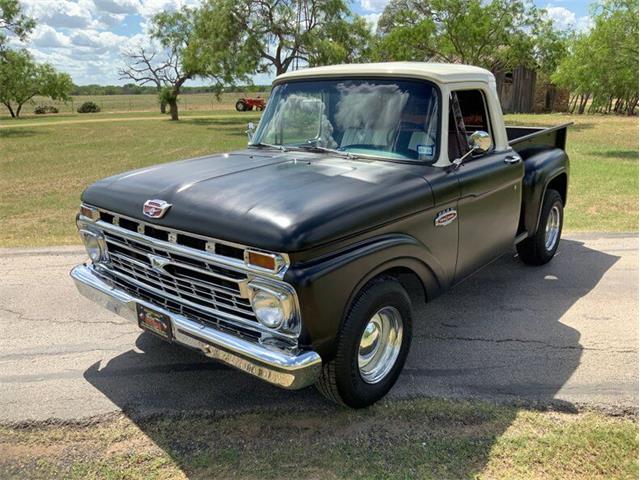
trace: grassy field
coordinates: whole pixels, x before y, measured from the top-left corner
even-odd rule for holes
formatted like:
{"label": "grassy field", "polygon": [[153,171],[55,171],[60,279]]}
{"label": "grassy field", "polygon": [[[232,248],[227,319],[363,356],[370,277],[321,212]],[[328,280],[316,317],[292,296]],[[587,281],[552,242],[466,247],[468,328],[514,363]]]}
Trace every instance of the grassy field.
{"label": "grassy field", "polygon": [[[23,106],[24,116],[32,115],[36,105],[52,105],[58,108],[61,114],[77,114],[77,108],[86,101],[92,101],[101,107],[102,112],[137,112],[148,111],[155,112],[159,111],[157,95],[141,94],[142,95],[80,95],[72,96],[70,100],[66,102],[53,100],[46,98],[35,97],[33,101]],[[192,94],[184,94],[179,97],[179,108],[183,111],[212,111],[233,109],[237,99],[243,96],[249,96],[254,97],[258,95],[267,98],[268,92],[252,93],[223,93],[219,99],[214,93]],[[9,117],[9,112],[3,106],[0,110],[0,117]]]}
{"label": "grassy field", "polygon": [[333,410],[278,413],[243,414],[231,417],[201,417],[159,418],[133,421],[125,415],[79,425],[37,425],[0,428],[0,478],[24,478],[28,471],[28,478],[111,479],[172,479],[195,478],[272,479],[298,478],[311,479],[452,479],[475,478],[498,479],[634,479],[638,472],[638,425],[634,419],[609,417],[596,413],[576,414],[532,411],[483,403],[425,399],[381,404],[364,411]]}
{"label": "grassy field", "polygon": [[[169,122],[165,116],[152,112],[116,113],[81,115],[30,116],[19,120],[0,119],[0,247],[23,246],[37,246],[78,243],[73,219],[78,207],[80,193],[90,183],[105,176],[131,169],[167,161],[240,148],[246,144],[245,123],[259,119],[257,113],[240,114],[232,110],[232,105],[223,103],[218,111],[185,111],[181,122]],[[576,122],[569,133],[568,150],[572,164],[568,207],[566,213],[566,231],[638,231],[638,117],[542,115],[509,115],[506,121],[511,124],[550,125],[572,120]]]}

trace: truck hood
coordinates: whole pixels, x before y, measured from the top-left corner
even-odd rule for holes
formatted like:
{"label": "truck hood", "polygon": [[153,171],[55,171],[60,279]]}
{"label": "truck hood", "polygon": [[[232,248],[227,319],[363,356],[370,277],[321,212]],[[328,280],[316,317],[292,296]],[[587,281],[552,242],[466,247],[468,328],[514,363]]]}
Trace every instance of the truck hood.
{"label": "truck hood", "polygon": [[[82,199],[85,203],[151,223],[251,246],[282,252],[294,252],[341,238],[433,206],[431,187],[421,174],[423,166],[371,160],[352,160],[337,156],[304,152],[277,152],[248,149],[240,152],[208,156],[149,167],[121,174],[98,181],[84,191]],[[161,199],[173,204],[163,219],[150,219],[142,215],[143,204],[150,199]]]}

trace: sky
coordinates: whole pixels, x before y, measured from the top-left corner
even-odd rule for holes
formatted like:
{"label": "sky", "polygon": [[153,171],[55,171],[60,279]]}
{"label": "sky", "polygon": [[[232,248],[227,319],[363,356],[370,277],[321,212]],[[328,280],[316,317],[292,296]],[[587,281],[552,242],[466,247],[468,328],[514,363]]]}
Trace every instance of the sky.
{"label": "sky", "polygon": [[[129,82],[118,77],[117,70],[123,64],[122,53],[147,41],[146,31],[151,17],[157,13],[166,10],[173,10],[183,5],[196,6],[202,0],[20,0],[25,12],[37,20],[37,26],[27,43],[23,44],[14,39],[11,44],[15,47],[26,47],[38,61],[51,63],[59,70],[69,73],[77,85],[96,84],[123,84]],[[590,0],[534,0],[535,5],[546,10],[558,29],[588,29],[590,24],[589,15]],[[389,0],[351,0],[351,7],[357,13],[366,17],[374,26]],[[264,74],[254,77],[254,83],[269,84],[274,75]],[[202,85],[202,81],[195,80],[190,85]]]}

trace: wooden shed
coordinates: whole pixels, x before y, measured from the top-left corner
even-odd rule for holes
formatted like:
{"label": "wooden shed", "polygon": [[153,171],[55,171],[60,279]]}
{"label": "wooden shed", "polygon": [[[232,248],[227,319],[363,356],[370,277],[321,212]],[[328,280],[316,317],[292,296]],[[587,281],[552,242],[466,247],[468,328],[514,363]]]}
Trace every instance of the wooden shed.
{"label": "wooden shed", "polygon": [[539,81],[537,71],[521,66],[509,71],[497,70],[493,72],[496,79],[497,90],[504,113],[543,113],[555,111],[568,111],[569,92],[559,88],[547,81]]}

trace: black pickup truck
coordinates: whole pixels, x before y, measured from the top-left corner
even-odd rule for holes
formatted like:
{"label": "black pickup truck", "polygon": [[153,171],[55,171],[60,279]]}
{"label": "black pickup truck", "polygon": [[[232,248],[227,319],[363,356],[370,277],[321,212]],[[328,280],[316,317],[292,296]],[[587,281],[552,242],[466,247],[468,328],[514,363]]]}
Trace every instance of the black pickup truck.
{"label": "black pickup truck", "polygon": [[71,274],[82,294],[171,342],[186,346],[284,388],[296,389],[315,384],[328,399],[356,408],[370,405],[386,394],[398,378],[410,348],[412,332],[412,303],[429,301],[515,246],[526,264],[539,265],[550,261],[558,248],[567,196],[569,161],[564,150],[568,125],[548,128],[505,127],[491,73],[478,67],[423,63],[390,63],[321,67],[293,72],[277,77],[263,117],[245,149],[140,169],[98,181],[84,191],[77,224],[91,262],[74,268]]}

